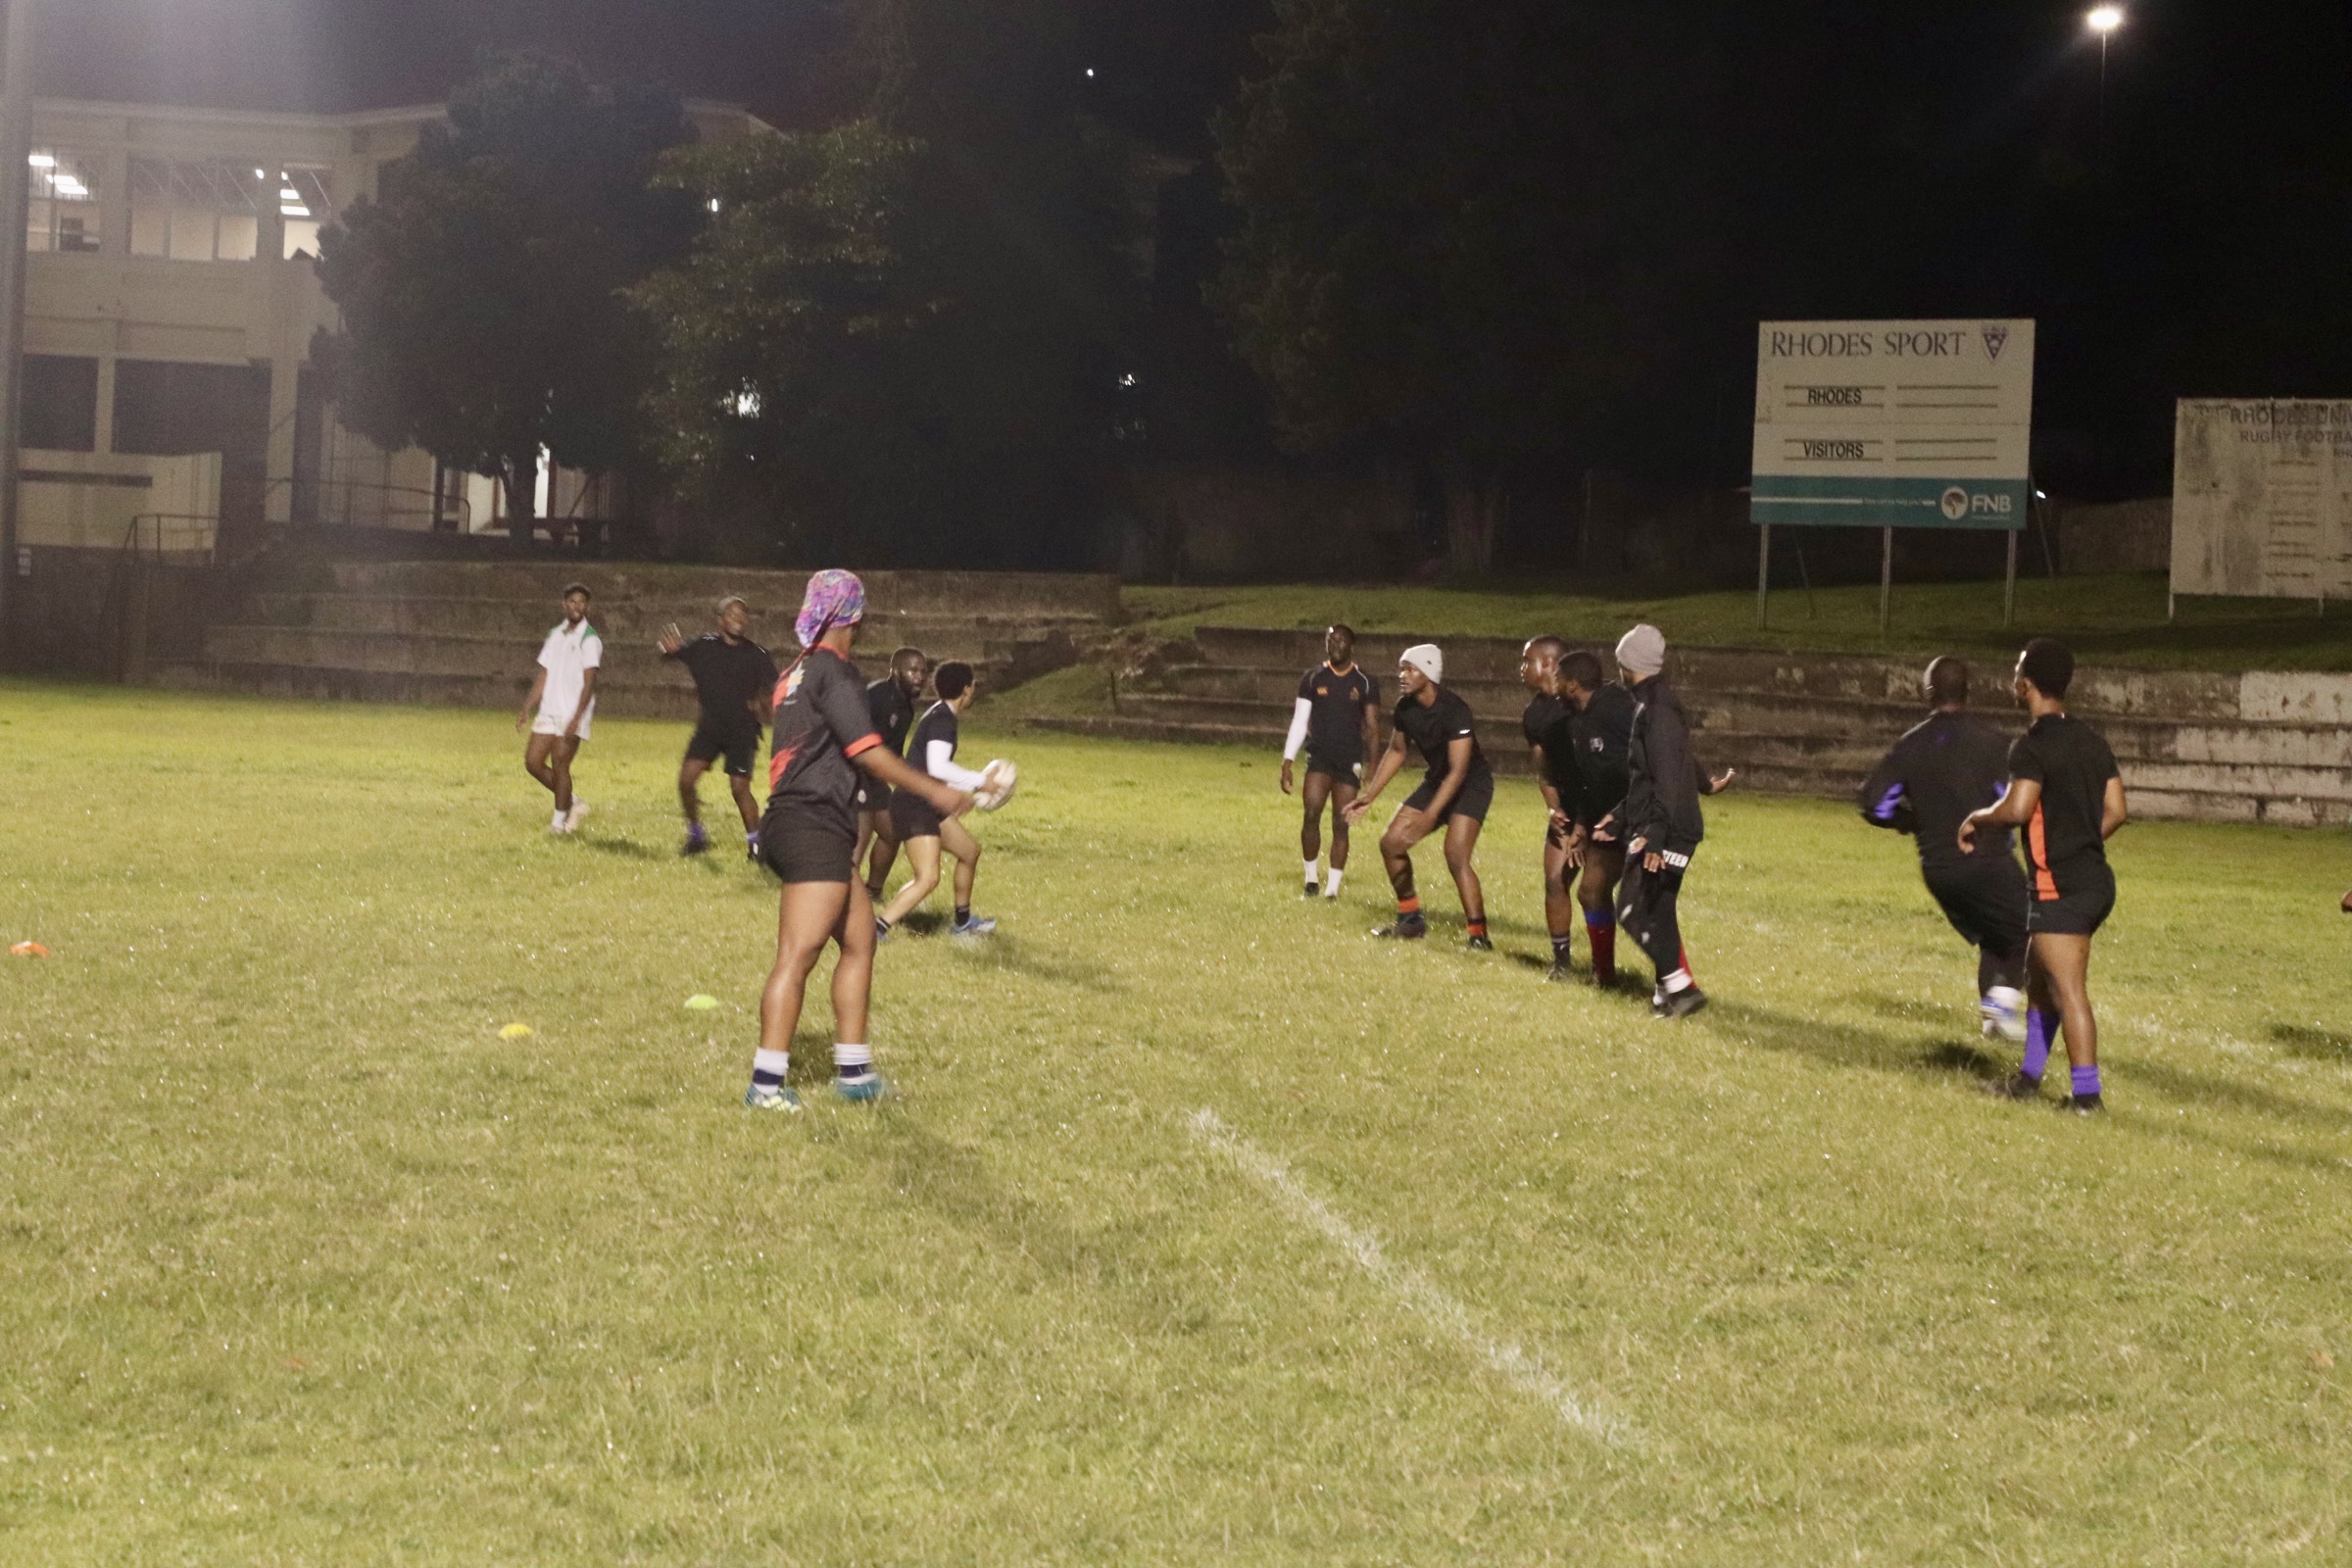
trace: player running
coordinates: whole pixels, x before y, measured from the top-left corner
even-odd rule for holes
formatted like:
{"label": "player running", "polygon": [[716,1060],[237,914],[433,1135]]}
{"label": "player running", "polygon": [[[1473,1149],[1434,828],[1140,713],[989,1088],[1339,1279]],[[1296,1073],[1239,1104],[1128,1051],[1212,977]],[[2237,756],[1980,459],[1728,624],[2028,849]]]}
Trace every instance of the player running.
{"label": "player running", "polygon": [[800,1100],[785,1080],[808,979],[829,940],[841,950],[832,977],[837,1094],[850,1101],[877,1100],[886,1087],[873,1069],[868,1024],[874,935],[871,904],[855,872],[857,776],[859,771],[922,800],[946,818],[958,815],[973,804],[970,796],[917,772],[885,746],[871,725],[858,673],[848,658],[865,606],[862,584],[852,572],[827,569],[810,577],[795,627],[804,652],[778,682],[773,705],[769,797],[760,829],[762,859],[781,879],[776,959],[761,994],[760,1040],[744,1103],[756,1109],[798,1110]]}
{"label": "player running", "polygon": [[1300,838],[1304,866],[1304,897],[1318,894],[1317,861],[1322,850],[1321,820],[1327,801],[1332,808],[1330,862],[1319,892],[1326,900],[1338,898],[1349,853],[1348,807],[1356,799],[1364,762],[1378,747],[1378,682],[1353,662],[1354,632],[1342,623],[1326,630],[1326,662],[1302,676],[1280,769],[1280,786],[1287,796],[1294,788],[1294,762],[1304,743],[1308,761],[1301,796],[1304,812]]}
{"label": "player running", "polygon": [[[942,849],[956,858],[952,935],[970,939],[987,935],[997,927],[996,919],[973,917],[971,904],[981,847],[962,822],[941,812],[925,798],[902,793],[894,797],[891,808],[897,840],[904,846],[914,875],[875,923],[879,941],[925,901],[940,883]],[[953,660],[940,665],[933,682],[939,697],[916,724],[910,742],[912,762],[930,777],[967,795],[992,782],[988,773],[965,769],[953,761],[958,742],[958,718],[977,696],[971,665]]]}
{"label": "player running", "polygon": [[778,672],[768,652],[746,637],[750,619],[748,603],[731,594],[717,603],[716,629],[686,642],[675,623],[666,626],[657,641],[662,657],[682,662],[695,682],[700,712],[680,768],[677,785],[688,833],[679,853],[689,857],[706,853],[710,845],[700,815],[699,781],[713,760],[723,760],[725,775],[747,836],[747,853],[753,860],[759,859],[759,807],[752,790],[752,773]]}
{"label": "player running", "polygon": [[1680,1019],[1700,1010],[1708,1001],[1690,975],[1678,918],[1679,894],[1691,858],[1705,835],[1699,801],[1704,780],[1691,752],[1689,723],[1678,695],[1663,678],[1666,642],[1657,628],[1642,622],[1625,634],[1615,649],[1621,676],[1637,705],[1628,744],[1628,789],[1624,807],[1627,864],[1619,895],[1619,916],[1656,970],[1651,1011],[1654,1017]]}
{"label": "player running", "polygon": [[1558,692],[1559,667],[1568,646],[1557,636],[1542,635],[1525,643],[1519,668],[1522,683],[1533,695],[1523,710],[1521,724],[1546,815],[1542,860],[1546,924],[1553,960],[1544,978],[1548,981],[1568,980],[1575,906],[1565,882],[1570,819],[1563,801],[1574,796],[1573,760],[1564,727],[1572,710]]}
{"label": "player running", "polygon": [[592,808],[574,795],[571,770],[580,746],[589,738],[603,649],[601,637],[586,618],[592,594],[585,584],[569,584],[561,596],[564,619],[547,635],[537,659],[538,672],[515,722],[517,731],[530,730],[524,760],[527,772],[554,795],[554,812],[549,831],[560,835],[573,832]]}
{"label": "player running", "polygon": [[[888,674],[865,688],[872,725],[893,752],[905,756],[906,740],[929,670],[928,660],[920,649],[901,647],[892,654]],[[859,832],[854,862],[867,865],[865,883],[871,900],[879,904],[898,852],[900,842],[891,822],[892,791],[878,780],[861,778],[858,793]]]}
{"label": "player running", "polygon": [[2094,729],[2065,713],[2064,699],[2076,667],[2072,651],[2051,639],[2029,641],[2018,662],[2013,691],[2034,717],[2031,726],[2009,749],[2009,785],[1997,802],[1969,814],[1957,828],[1956,843],[1966,853],[1984,830],[2024,827],[2032,896],[2026,914],[2031,937],[2027,1032],[2022,1069],[1994,1091],[2007,1099],[2037,1099],[2053,1033],[2062,1031],[2071,1067],[2071,1090],[2058,1106],[2084,1115],[2103,1110],[2095,1019],[2086,988],[2090,941],[2114,907],[2117,887],[2103,845],[2129,818],[2126,793],[2112,751]]}
{"label": "player running", "polygon": [[[1581,910],[1591,954],[1592,985],[1606,989],[1615,983],[1616,896],[1626,865],[1622,816],[1630,780],[1629,751],[1637,705],[1626,685],[1606,679],[1599,658],[1587,650],[1572,650],[1560,660],[1554,688],[1569,711],[1565,723],[1549,730],[1545,756],[1552,763],[1564,823],[1563,871],[1576,870],[1575,900]],[[1557,948],[1555,939],[1555,974],[1564,971],[1568,956]],[[1708,793],[1730,782],[1730,773],[1711,783]],[[1574,766],[1562,769],[1558,759],[1563,750]]]}
{"label": "player running", "polygon": [[1979,950],[1978,992],[1985,1032],[2013,1041],[2026,1040],[2025,995],[2028,942],[2028,890],[2013,854],[2007,829],[1979,835],[1973,851],[1958,846],[1959,825],[1970,812],[2000,798],[2008,782],[2008,743],[1999,733],[1967,712],[1971,672],[1964,661],[1947,655],[1930,662],[1922,679],[1932,715],[1899,738],[1861,788],[1858,806],[1871,825],[1914,835],[1925,884],[1955,930]]}
{"label": "player running", "polygon": [[1443,655],[1436,645],[1422,644],[1406,649],[1399,659],[1399,693],[1391,741],[1363,791],[1343,812],[1349,824],[1361,819],[1405,762],[1407,741],[1420,751],[1426,764],[1425,778],[1393,818],[1379,846],[1398,904],[1397,918],[1374,934],[1409,940],[1426,937],[1426,924],[1415,890],[1410,852],[1415,844],[1444,825],[1444,854],[1464,906],[1469,950],[1491,953],[1480,879],[1472,863],[1478,838],[1494,796],[1494,777],[1477,744],[1473,714],[1466,700],[1443,688]]}

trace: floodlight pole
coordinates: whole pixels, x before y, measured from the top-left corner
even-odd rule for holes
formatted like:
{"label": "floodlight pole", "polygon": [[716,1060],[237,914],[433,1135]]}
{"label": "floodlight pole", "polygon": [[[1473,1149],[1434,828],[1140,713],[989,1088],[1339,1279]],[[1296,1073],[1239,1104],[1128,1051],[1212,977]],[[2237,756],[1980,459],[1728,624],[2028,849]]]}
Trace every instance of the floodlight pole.
{"label": "floodlight pole", "polygon": [[1879,611],[1879,629],[1883,635],[1889,630],[1892,553],[1894,530],[1890,525],[1882,528],[1882,557],[1881,591]]}
{"label": "floodlight pole", "polygon": [[2002,624],[2005,629],[2013,626],[2015,609],[2020,527],[2006,530],[2006,566]]}
{"label": "floodlight pole", "polygon": [[5,29],[0,31],[0,665],[6,664],[14,641],[20,598],[19,524],[21,420],[28,188],[27,163],[31,138],[31,42],[35,0],[6,0]]}
{"label": "floodlight pole", "polygon": [[1759,525],[1759,548],[1757,589],[1757,625],[1760,631],[1767,628],[1771,524],[1766,522]]}

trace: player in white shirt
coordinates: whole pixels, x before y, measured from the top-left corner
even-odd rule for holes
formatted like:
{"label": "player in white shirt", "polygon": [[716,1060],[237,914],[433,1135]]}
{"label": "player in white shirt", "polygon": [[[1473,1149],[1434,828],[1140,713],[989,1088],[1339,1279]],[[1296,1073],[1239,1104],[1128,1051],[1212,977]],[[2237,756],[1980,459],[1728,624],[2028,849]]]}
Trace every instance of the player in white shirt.
{"label": "player in white shirt", "polygon": [[602,639],[586,618],[591,596],[588,587],[574,582],[563,592],[564,620],[548,634],[537,660],[539,670],[515,723],[518,732],[529,729],[524,763],[531,776],[554,794],[554,812],[550,832],[564,835],[576,829],[591,808],[573,794],[571,767],[581,743],[589,737],[603,649]]}

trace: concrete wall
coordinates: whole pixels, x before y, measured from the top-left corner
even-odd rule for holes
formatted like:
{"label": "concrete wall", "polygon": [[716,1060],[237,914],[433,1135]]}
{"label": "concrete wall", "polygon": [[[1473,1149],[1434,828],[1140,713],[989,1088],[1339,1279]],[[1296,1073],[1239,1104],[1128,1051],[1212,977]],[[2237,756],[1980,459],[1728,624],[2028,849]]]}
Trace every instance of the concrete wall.
{"label": "concrete wall", "polygon": [[220,514],[221,461],[218,453],[173,458],[27,450],[22,453],[19,532],[21,545],[115,552],[125,545],[134,517],[157,519],[142,526],[141,547],[179,555],[211,552]]}
{"label": "concrete wall", "polygon": [[2171,498],[2155,498],[2129,502],[2065,508],[2059,518],[2060,569],[2066,575],[2163,570],[2170,567],[2173,504]]}

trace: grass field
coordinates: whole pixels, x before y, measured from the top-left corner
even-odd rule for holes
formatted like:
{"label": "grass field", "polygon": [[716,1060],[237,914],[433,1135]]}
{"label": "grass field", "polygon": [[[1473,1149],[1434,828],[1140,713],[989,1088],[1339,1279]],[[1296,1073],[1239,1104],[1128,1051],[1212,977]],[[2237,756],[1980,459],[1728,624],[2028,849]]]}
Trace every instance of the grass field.
{"label": "grass field", "polygon": [[1909,654],[1944,652],[2010,655],[2027,635],[2054,635],[2069,641],[2086,662],[2223,670],[2275,669],[2352,670],[2352,606],[2329,606],[2324,615],[2308,601],[2195,598],[2180,600],[2177,619],[2168,620],[2166,580],[2160,573],[2020,579],[2016,626],[2001,627],[2001,582],[1896,584],[1889,632],[1879,631],[1876,585],[1803,590],[1775,587],[1767,628],[1758,628],[1753,589],[1692,593],[1643,592],[1622,587],[1596,592],[1571,584],[1521,583],[1491,588],[1400,584],[1334,585],[1312,584],[1182,588],[1128,585],[1122,593],[1131,614],[1167,633],[1188,635],[1196,624],[1320,628],[1340,613],[1360,630],[1522,639],[1542,629],[1592,644],[1612,641],[1637,619],[1653,621],[1675,642],[1698,645]]}
{"label": "grass field", "polygon": [[[1720,801],[1686,902],[1693,958],[1719,1005],[1685,1025],[1652,1024],[1641,997],[1543,986],[1532,790],[1507,783],[1483,854],[1502,953],[1471,956],[1438,886],[1436,941],[1402,952],[1363,936],[1384,908],[1368,859],[1337,908],[1298,901],[1292,816],[1263,755],[978,736],[1024,762],[1022,798],[982,825],[987,947],[915,935],[882,950],[875,1041],[896,1101],[762,1117],[739,1105],[775,906],[764,876],[729,857],[679,862],[668,787],[680,727],[602,723],[580,768],[595,813],[578,839],[551,842],[504,714],[259,703],[0,683],[0,934],[56,956],[0,961],[0,1552],[6,1564],[2180,1563],[2352,1557],[2352,1025],[2344,1017],[2340,842],[2278,829],[2133,825],[2115,852],[2125,898],[2097,957],[2113,1113],[2094,1123],[1983,1101],[1966,956],[1931,910],[1901,845],[1827,803]],[[799,1061],[816,1075],[828,1036],[820,1003]]]}

